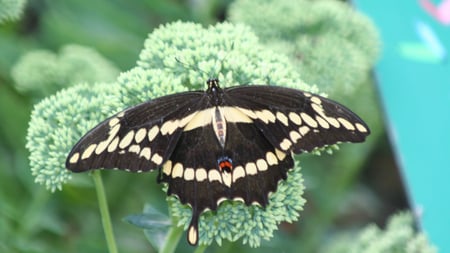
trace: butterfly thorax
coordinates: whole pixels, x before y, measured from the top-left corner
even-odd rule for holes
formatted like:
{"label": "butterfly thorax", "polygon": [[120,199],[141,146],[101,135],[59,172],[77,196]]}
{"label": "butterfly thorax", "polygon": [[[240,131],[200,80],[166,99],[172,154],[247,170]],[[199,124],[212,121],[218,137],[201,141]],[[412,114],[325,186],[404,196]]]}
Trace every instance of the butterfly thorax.
{"label": "butterfly thorax", "polygon": [[220,87],[219,84],[219,80],[215,78],[212,78],[207,81],[208,88],[206,91],[209,97],[211,105],[215,106],[219,106],[223,104],[223,91]]}

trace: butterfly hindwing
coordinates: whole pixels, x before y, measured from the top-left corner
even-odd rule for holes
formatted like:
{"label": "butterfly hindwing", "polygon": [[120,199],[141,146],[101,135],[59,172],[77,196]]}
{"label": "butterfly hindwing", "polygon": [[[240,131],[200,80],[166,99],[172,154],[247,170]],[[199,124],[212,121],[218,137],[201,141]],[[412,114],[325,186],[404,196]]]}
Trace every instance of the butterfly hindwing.
{"label": "butterfly hindwing", "polygon": [[182,131],[183,125],[188,122],[187,118],[194,116],[198,106],[202,105],[201,101],[204,97],[204,92],[186,92],[163,97],[152,100],[127,109],[107,119],[90,131],[74,146],[67,159],[66,166],[71,171],[78,172],[101,168],[110,169],[114,168],[132,171],[146,171],[159,168],[171,153]]}
{"label": "butterfly hindwing", "polygon": [[256,85],[252,86],[239,86],[230,88],[224,90],[229,102],[241,109],[244,113],[255,121],[255,125],[261,130],[269,141],[276,147],[285,152],[292,151],[295,153],[308,152],[316,148],[334,144],[340,142],[362,142],[370,132],[368,127],[359,117],[344,106],[336,102],[318,95],[312,94],[298,90],[275,86],[263,86]]}

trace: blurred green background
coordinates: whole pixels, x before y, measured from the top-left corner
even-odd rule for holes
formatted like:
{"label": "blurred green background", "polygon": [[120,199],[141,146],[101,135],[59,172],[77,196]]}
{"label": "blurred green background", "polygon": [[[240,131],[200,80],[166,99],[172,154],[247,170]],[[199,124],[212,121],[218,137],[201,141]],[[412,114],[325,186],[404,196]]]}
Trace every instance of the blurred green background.
{"label": "blurred green background", "polygon": [[[0,24],[0,252],[107,252],[93,185],[88,175],[78,175],[60,191],[52,193],[35,183],[30,171],[25,137],[32,108],[43,96],[39,93],[21,90],[17,82],[25,73],[19,73],[13,78],[14,67],[24,54],[37,50],[45,50],[56,55],[64,55],[62,48],[70,44],[77,44],[93,48],[111,63],[111,68],[122,72],[134,67],[146,36],[156,27],[167,22],[179,20],[196,22],[207,25],[227,19],[229,5],[233,2],[226,0],[172,1],[154,0],[130,1],[110,0],[91,1],[81,0],[51,1],[35,0],[27,3],[20,19],[6,21]],[[402,184],[387,140],[379,112],[374,85],[369,72],[359,96],[348,105],[369,122],[373,132],[367,143],[353,146],[344,144],[335,155],[310,156],[305,154],[301,159],[305,178],[307,204],[298,222],[291,224],[283,224],[270,242],[264,242],[260,249],[252,249],[238,242],[234,243],[224,242],[223,247],[211,246],[206,252],[272,252],[279,249],[285,252],[317,252],[333,235],[354,230],[374,221],[382,226],[390,214],[408,207]],[[141,212],[145,203],[150,203],[162,212],[167,212],[167,205],[160,185],[156,185],[156,173],[132,174],[117,172],[103,173],[115,233],[120,252],[155,252],[140,229],[121,221],[124,216]],[[177,252],[193,252],[185,240],[181,240]],[[338,100],[346,97],[337,93],[333,98]]]}

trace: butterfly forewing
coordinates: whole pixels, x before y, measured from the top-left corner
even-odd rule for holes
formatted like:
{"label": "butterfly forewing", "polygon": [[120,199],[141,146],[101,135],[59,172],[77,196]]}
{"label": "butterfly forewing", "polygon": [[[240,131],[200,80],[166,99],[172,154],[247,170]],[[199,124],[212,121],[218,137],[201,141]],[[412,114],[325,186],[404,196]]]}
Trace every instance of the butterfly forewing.
{"label": "butterfly forewing", "polygon": [[285,152],[292,151],[296,153],[307,152],[316,148],[341,142],[362,142],[369,133],[368,127],[359,117],[344,106],[336,102],[321,96],[293,89],[275,86],[239,86],[223,90],[227,96],[227,100],[240,109],[254,120],[256,126],[263,132],[265,137],[276,147]]}
{"label": "butterfly forewing", "polygon": [[204,92],[187,92],[163,97],[143,103],[119,113],[104,121],[90,131],[74,146],[67,159],[66,166],[70,171],[79,172],[92,169],[105,168],[110,169],[114,168],[132,171],[146,171],[159,168],[175,147],[178,139],[186,122],[180,119],[192,117],[204,103]]}

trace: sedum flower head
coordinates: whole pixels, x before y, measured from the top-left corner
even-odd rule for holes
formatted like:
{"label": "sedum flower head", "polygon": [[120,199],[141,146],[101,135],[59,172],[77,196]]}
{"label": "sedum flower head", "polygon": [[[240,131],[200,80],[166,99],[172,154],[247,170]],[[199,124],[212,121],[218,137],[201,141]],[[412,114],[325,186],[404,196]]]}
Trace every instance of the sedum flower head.
{"label": "sedum flower head", "polygon": [[[44,100],[36,106],[33,112],[27,138],[32,170],[37,182],[44,184],[51,190],[60,189],[63,183],[71,177],[64,167],[65,159],[70,149],[82,135],[95,125],[110,115],[130,106],[164,95],[187,90],[205,90],[207,78],[218,77],[222,87],[251,83],[262,84],[282,85],[317,93],[317,89],[302,82],[298,74],[291,66],[287,58],[270,51],[259,43],[257,38],[247,26],[225,23],[205,28],[198,24],[177,22],[162,26],[151,33],[146,41],[135,68],[121,74],[116,83],[89,85],[79,85],[62,91]],[[217,211],[204,213],[200,219],[200,244],[209,244],[215,241],[220,244],[223,239],[232,240],[243,238],[243,242],[255,246],[259,245],[261,238],[266,239],[270,238],[280,222],[285,221],[291,222],[296,220],[305,201],[302,197],[303,187],[299,166],[297,164],[286,181],[280,182],[278,190],[270,195],[270,203],[265,209],[255,206],[248,207],[243,204],[230,201],[223,203]],[[192,210],[169,195],[170,212],[175,225],[187,227]]]}
{"label": "sedum flower head", "polygon": [[0,0],[0,24],[1,24],[9,20],[15,20],[19,19],[23,12],[24,7],[26,3],[26,0]]}
{"label": "sedum flower head", "polygon": [[119,73],[118,69],[110,62],[93,49],[88,47],[73,44],[64,46],[57,55],[49,50],[34,50],[22,56],[12,69],[12,76],[15,82],[16,88],[20,91],[30,93],[36,97],[40,98],[52,94],[61,89],[78,83],[85,82],[89,83],[114,81],[117,77]]}
{"label": "sedum flower head", "polygon": [[415,231],[413,217],[410,212],[402,212],[392,216],[389,220],[385,229],[381,229],[373,224],[366,227],[355,236],[350,236],[339,238],[326,247],[322,252],[327,253],[382,253],[386,252],[407,253],[414,253],[418,252],[423,253],[436,253],[437,251],[436,247],[429,242],[425,234]]}
{"label": "sedum flower head", "polygon": [[260,1],[244,0],[237,0],[230,6],[229,19],[237,23],[244,23],[252,27],[265,44],[277,51],[282,52],[289,56],[293,64],[297,66],[304,80],[309,83],[316,84],[321,88],[334,96],[344,94],[352,94],[365,80],[368,72],[375,62],[379,52],[379,37],[375,27],[368,18],[354,10],[346,3],[333,0],[321,0],[317,1],[303,0],[264,0]]}

